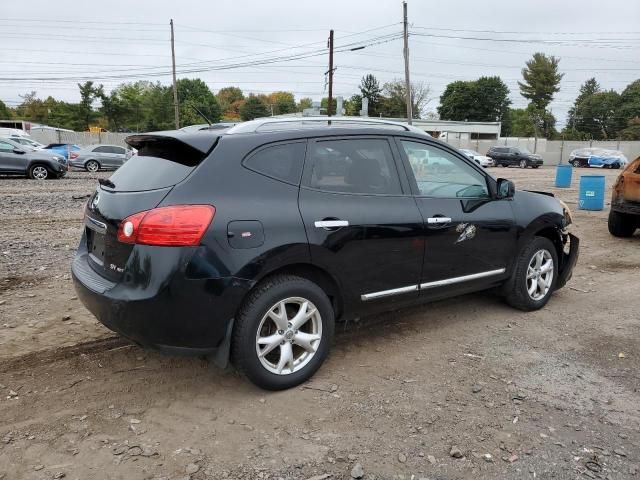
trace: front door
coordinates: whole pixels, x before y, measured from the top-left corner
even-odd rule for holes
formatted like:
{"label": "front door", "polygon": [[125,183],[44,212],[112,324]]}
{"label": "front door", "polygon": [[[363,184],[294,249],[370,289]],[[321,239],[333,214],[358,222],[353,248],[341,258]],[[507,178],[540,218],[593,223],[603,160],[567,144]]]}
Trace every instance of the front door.
{"label": "front door", "polygon": [[425,257],[421,280],[421,291],[428,295],[446,290],[465,289],[474,282],[490,282],[504,277],[516,244],[516,232],[510,200],[499,200],[492,197],[484,170],[461,155],[457,155],[445,147],[427,142],[399,139],[398,144],[415,191],[417,203],[425,223]]}
{"label": "front door", "polygon": [[0,172],[9,173],[25,173],[28,161],[25,158],[25,154],[14,153],[14,151],[17,147],[7,142],[0,141]]}
{"label": "front door", "polygon": [[400,303],[416,299],[423,259],[422,232],[423,227],[420,213],[406,185],[403,190],[398,173],[398,163],[392,152],[392,145],[386,137],[346,137],[309,140],[302,185],[300,190],[299,203],[309,242],[312,261],[330,273],[339,281],[346,302],[374,305],[381,299],[390,299]]}

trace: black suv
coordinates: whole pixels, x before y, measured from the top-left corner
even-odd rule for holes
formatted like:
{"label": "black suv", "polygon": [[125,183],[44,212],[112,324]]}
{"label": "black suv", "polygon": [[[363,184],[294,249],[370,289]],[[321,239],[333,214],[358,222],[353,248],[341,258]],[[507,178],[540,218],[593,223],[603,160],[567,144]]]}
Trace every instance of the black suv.
{"label": "black suv", "polygon": [[537,168],[544,164],[541,155],[534,154],[523,148],[499,146],[493,146],[487,151],[487,156],[493,159],[497,167],[498,166],[518,166],[521,168],[526,168],[528,167]]}
{"label": "black suv", "polygon": [[140,344],[165,351],[212,355],[218,364],[226,365],[228,358],[254,382],[267,390],[288,388],[307,380],[320,366],[329,352],[336,321],[495,287],[512,306],[525,311],[543,308],[553,291],[566,284],[578,256],[578,239],[566,231],[572,219],[566,206],[549,194],[515,191],[512,181],[491,178],[479,165],[451,147],[403,124],[332,120],[330,127],[323,121],[252,121],[225,131],[165,132],[128,136],[127,143],[139,151],[108,180],[103,179],[86,206],[84,232],[71,270],[81,302],[107,327]]}
{"label": "black suv", "polygon": [[67,171],[67,160],[62,156],[46,150],[36,150],[6,138],[0,138],[0,174],[25,176],[32,179],[42,180],[54,178],[60,178],[66,175]]}

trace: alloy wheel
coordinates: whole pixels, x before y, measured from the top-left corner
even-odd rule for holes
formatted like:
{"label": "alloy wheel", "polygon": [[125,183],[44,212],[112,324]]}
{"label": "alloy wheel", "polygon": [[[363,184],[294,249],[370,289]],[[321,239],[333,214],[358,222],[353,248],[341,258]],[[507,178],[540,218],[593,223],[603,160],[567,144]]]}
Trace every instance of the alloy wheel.
{"label": "alloy wheel", "polygon": [[91,161],[86,164],[87,171],[94,172],[98,171],[99,167],[98,163],[94,161]]}
{"label": "alloy wheel", "polygon": [[521,160],[520,163],[520,168],[526,168],[527,164],[525,160]]}
{"label": "alloy wheel", "polygon": [[540,249],[532,256],[527,269],[526,285],[529,297],[535,301],[542,300],[549,292],[553,281],[554,271],[553,257],[549,251],[545,249]]}
{"label": "alloy wheel", "polygon": [[48,176],[48,170],[43,166],[37,166],[33,168],[32,173],[33,177],[38,180],[43,180],[47,178]]}
{"label": "alloy wheel", "polygon": [[322,321],[319,311],[313,303],[303,297],[290,297],[278,302],[269,309],[262,319],[258,327],[256,335],[256,352],[261,365],[270,372],[279,375],[287,375],[299,371],[307,365],[315,355],[322,338]]}

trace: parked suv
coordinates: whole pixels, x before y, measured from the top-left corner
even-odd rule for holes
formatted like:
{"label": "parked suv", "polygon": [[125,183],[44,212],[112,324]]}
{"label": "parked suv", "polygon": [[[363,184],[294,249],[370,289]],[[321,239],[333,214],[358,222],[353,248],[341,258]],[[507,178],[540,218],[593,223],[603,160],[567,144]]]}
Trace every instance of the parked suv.
{"label": "parked suv", "polygon": [[510,305],[525,311],[543,308],[554,291],[567,283],[578,255],[578,239],[567,231],[572,219],[568,208],[550,194],[515,190],[512,181],[492,178],[482,167],[455,149],[408,126],[386,122],[348,123],[320,121],[288,122],[263,120],[243,123],[226,131],[168,132],[132,135],[126,141],[139,152],[99,186],[86,205],[84,232],[71,269],[81,302],[107,327],[140,344],[164,351],[212,355],[218,364],[226,365],[228,358],[257,385],[272,390],[292,387],[311,377],[328,355],[336,322],[410,305],[496,287]]}
{"label": "parked suv", "polygon": [[95,172],[99,170],[113,170],[118,168],[124,164],[131,156],[131,151],[121,146],[113,145],[98,144],[85,147],[82,149],[71,153],[70,158],[70,167],[84,169],[90,172]]}
{"label": "parked suv", "polygon": [[613,188],[611,207],[608,219],[608,229],[611,234],[618,237],[628,237],[632,236],[637,228],[640,228],[640,156],[626,167],[624,171],[620,174]]}
{"label": "parked suv", "polygon": [[28,178],[40,180],[63,177],[67,172],[67,163],[65,158],[49,151],[45,150],[34,150],[30,147],[25,146],[11,140],[2,138],[0,141],[0,174],[11,175],[27,176]]}
{"label": "parked suv", "polygon": [[537,168],[544,164],[541,155],[534,154],[523,148],[516,147],[492,146],[487,153],[488,157],[492,158],[497,166],[518,166],[521,168],[526,168],[528,167]]}

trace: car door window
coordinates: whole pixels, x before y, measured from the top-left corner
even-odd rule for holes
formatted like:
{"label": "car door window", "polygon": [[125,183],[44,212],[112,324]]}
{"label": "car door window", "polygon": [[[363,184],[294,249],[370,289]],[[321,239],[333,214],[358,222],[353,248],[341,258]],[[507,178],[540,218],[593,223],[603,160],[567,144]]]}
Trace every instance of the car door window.
{"label": "car door window", "polygon": [[370,194],[393,195],[401,194],[400,182],[392,153],[388,141],[384,139],[373,139],[353,138],[355,139],[321,140],[311,143],[308,158],[312,166],[310,178],[308,184],[312,188],[325,191],[358,194]]}
{"label": "car door window", "polygon": [[115,154],[123,155],[127,152],[126,151],[124,148],[115,146],[113,147],[111,147],[111,152]]}
{"label": "car door window", "polygon": [[245,167],[256,172],[278,180],[297,185],[299,184],[304,160],[306,142],[296,142],[294,143],[289,143],[270,145],[259,150],[250,155],[243,163]]}
{"label": "car door window", "polygon": [[0,141],[0,151],[3,153],[12,153],[15,147],[9,143]]}
{"label": "car door window", "polygon": [[401,143],[415,177],[419,195],[428,197],[443,198],[486,198],[490,197],[485,176],[462,159],[448,152],[437,147],[417,142],[401,140]]}
{"label": "car door window", "polygon": [[93,152],[98,153],[109,153],[110,150],[109,147],[101,146],[93,149]]}

